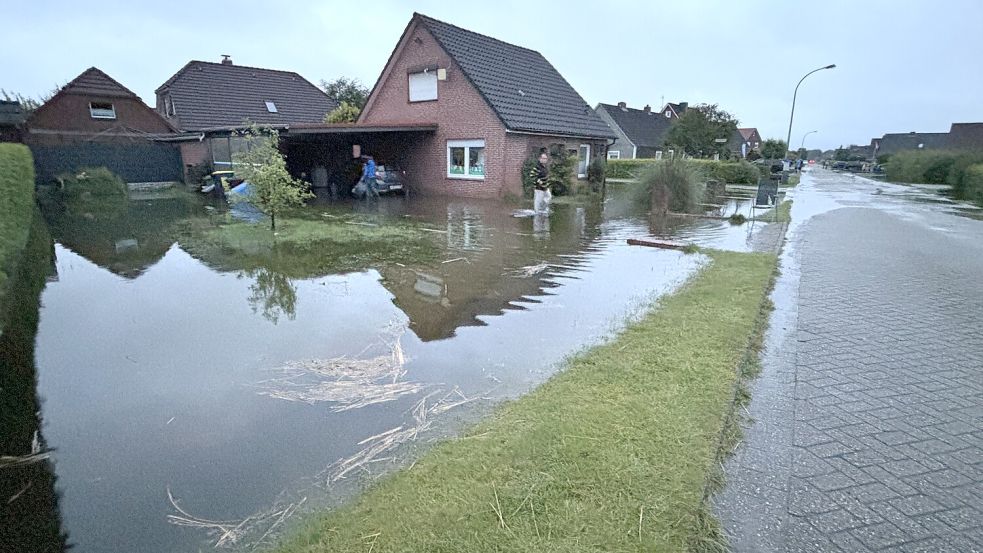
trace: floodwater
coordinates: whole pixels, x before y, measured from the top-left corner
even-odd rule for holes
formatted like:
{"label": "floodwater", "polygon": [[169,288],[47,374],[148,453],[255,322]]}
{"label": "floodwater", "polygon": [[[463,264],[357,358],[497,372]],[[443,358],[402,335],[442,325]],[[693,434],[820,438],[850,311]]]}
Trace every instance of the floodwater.
{"label": "floodwater", "polygon": [[[667,237],[725,249],[748,250],[755,226],[700,219],[651,220],[624,190],[612,187],[605,202],[587,206],[555,205],[551,218],[512,217],[512,208],[496,202],[418,198],[383,198],[379,203],[320,206],[326,215],[356,212],[425,224],[437,246],[437,259],[391,262],[350,272],[282,273],[283,260],[264,266],[235,266],[236,253],[194,247],[186,229],[224,217],[197,197],[180,191],[140,195],[106,213],[95,214],[46,204],[45,220],[36,225],[33,260],[26,268],[0,343],[3,392],[22,401],[4,405],[0,455],[36,456],[30,465],[3,468],[1,536],[3,548],[26,551],[165,552],[262,546],[312,508],[344,501],[373,479],[413,461],[434,439],[453,434],[504,399],[514,398],[543,382],[571,355],[605,339],[658,297],[680,285],[707,260],[701,255],[626,245],[626,238]],[[748,199],[728,198],[718,214],[751,213]],[[318,256],[316,248],[291,255]]]}

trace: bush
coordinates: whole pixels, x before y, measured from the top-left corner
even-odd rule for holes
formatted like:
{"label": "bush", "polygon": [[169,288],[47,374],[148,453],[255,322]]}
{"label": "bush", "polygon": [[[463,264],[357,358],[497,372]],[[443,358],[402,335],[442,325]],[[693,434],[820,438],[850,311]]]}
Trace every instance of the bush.
{"label": "bush", "polygon": [[324,122],[329,124],[346,123],[351,123],[356,122],[362,109],[357,105],[353,104],[346,101],[342,101],[337,108],[325,115]]}
{"label": "bush", "polygon": [[551,159],[547,179],[547,183],[552,193],[558,196],[567,195],[570,185],[574,177],[578,159],[575,155],[571,155],[564,147],[561,146],[551,149],[550,156]]}
{"label": "bush", "polygon": [[694,162],[699,166],[706,178],[729,184],[742,184],[753,185],[757,184],[760,176],[759,170],[755,165],[745,161],[726,162],[716,161],[700,160]]}
{"label": "bush", "polygon": [[587,175],[587,179],[590,186],[590,192],[595,193],[601,192],[605,181],[606,165],[605,159],[598,156],[593,159],[588,166]]}
{"label": "bush", "polygon": [[33,160],[30,152],[26,146],[20,144],[0,143],[0,300],[7,286],[7,281],[27,241],[34,205],[35,176]]}
{"label": "bush", "polygon": [[977,163],[967,167],[962,176],[960,187],[962,199],[970,200],[979,205],[983,206],[983,163]]}
{"label": "bush", "polygon": [[522,181],[523,195],[528,198],[533,196],[533,192],[535,188],[537,166],[538,162],[537,157],[539,156],[534,155],[525,160],[522,167]]}
{"label": "bush", "polygon": [[952,186],[954,197],[961,199],[972,199],[973,195],[971,187],[967,188],[967,172],[971,166],[983,163],[983,152],[966,152],[947,150],[931,150],[927,151],[904,151],[893,154],[885,165],[887,180],[897,182],[931,184],[948,184]]}
{"label": "bush", "polygon": [[652,201],[652,210],[659,212],[669,211],[685,213],[695,211],[697,204],[701,201],[704,190],[702,173],[694,163],[677,159],[659,161],[653,164],[641,174],[640,181],[644,187],[649,188]]}
{"label": "bush", "polygon": [[94,197],[107,199],[114,197],[127,197],[127,187],[124,181],[105,167],[85,167],[72,174],[64,174],[57,177],[62,187],[62,194],[68,200],[75,200],[85,197]]}
{"label": "bush", "polygon": [[610,179],[633,179],[638,178],[645,169],[655,164],[659,160],[653,159],[616,159],[614,160],[608,160],[607,164],[606,177]]}

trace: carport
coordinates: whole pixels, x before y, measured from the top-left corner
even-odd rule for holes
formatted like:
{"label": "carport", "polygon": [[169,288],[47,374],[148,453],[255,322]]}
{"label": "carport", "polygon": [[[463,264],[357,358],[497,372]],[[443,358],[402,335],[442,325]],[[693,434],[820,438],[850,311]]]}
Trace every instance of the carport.
{"label": "carport", "polygon": [[281,132],[281,149],[286,156],[288,169],[292,175],[310,182],[314,188],[328,188],[333,194],[342,193],[356,183],[361,169],[360,155],[370,154],[375,158],[377,165],[397,167],[407,172],[406,178],[410,186],[415,185],[414,176],[409,169],[434,138],[437,124],[375,125],[337,124],[319,124],[315,125],[293,125]]}

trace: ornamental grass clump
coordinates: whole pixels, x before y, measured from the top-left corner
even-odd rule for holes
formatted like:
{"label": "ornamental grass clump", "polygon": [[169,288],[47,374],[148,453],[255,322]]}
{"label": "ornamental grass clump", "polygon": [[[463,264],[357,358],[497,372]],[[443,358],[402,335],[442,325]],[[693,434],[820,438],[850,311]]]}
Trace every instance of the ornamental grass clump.
{"label": "ornamental grass clump", "polygon": [[653,211],[664,213],[669,212],[688,213],[695,212],[698,205],[703,197],[705,185],[700,170],[692,164],[686,161],[678,159],[661,160],[643,171],[640,176],[640,183],[650,191]]}

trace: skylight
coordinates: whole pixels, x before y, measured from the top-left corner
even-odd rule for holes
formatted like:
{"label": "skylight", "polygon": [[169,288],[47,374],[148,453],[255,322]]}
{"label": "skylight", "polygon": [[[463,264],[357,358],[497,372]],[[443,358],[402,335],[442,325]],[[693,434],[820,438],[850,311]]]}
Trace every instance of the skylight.
{"label": "skylight", "polygon": [[278,113],[277,107],[273,101],[265,101],[266,109],[267,107],[268,112],[273,113]]}

